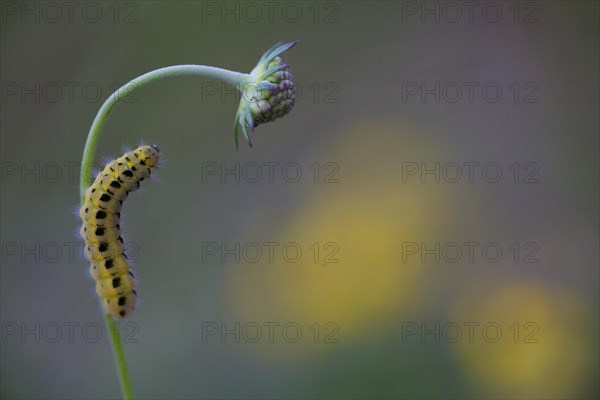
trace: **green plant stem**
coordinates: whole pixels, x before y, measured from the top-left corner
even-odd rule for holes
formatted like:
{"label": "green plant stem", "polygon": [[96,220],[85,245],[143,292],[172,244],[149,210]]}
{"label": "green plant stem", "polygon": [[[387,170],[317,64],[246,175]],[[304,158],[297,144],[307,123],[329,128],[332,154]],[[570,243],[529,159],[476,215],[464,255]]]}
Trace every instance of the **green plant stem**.
{"label": "green plant stem", "polygon": [[118,326],[110,314],[104,314],[106,325],[110,340],[119,379],[121,391],[123,399],[128,400],[134,399],[131,383],[130,381],[124,352],[120,337]]}
{"label": "green plant stem", "polygon": [[116,105],[130,94],[147,84],[154,81],[170,77],[181,76],[196,76],[210,78],[222,81],[236,87],[240,91],[243,83],[250,75],[214,67],[199,65],[175,65],[154,70],[144,74],[132,80],[118,89],[103,103],[94,120],[90,129],[84,149],[81,166],[80,185],[80,194],[82,204],[86,189],[90,186],[92,178],[92,172],[91,167],[94,160],[97,145],[103,128],[110,113]]}
{"label": "green plant stem", "polygon": [[[82,158],[80,177],[80,193],[81,203],[84,203],[85,190],[92,184],[92,172],[91,167],[95,158],[96,148],[103,128],[110,113],[118,103],[124,99],[132,92],[153,81],[176,76],[196,76],[215,79],[229,84],[240,90],[243,84],[250,75],[214,67],[198,65],[175,65],[151,71],[132,80],[117,90],[103,103],[92,124],[87,137]],[[118,332],[118,326],[110,314],[104,314],[107,331],[111,337],[110,341],[113,352],[123,398],[128,400],[134,398],[123,348]]]}

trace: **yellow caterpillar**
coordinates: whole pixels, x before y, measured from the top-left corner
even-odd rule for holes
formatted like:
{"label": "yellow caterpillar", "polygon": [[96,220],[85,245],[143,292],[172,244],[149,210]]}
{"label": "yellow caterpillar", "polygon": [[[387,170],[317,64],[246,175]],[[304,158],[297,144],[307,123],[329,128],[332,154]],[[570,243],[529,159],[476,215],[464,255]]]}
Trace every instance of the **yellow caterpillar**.
{"label": "yellow caterpillar", "polygon": [[147,146],[143,145],[108,163],[85,193],[85,200],[80,212],[83,224],[80,231],[85,243],[85,254],[90,263],[90,273],[96,282],[96,290],[102,301],[104,310],[115,318],[120,319],[130,315],[134,311],[136,299],[135,279],[125,253],[124,242],[120,234],[120,213],[123,202],[130,192],[136,190],[144,179],[150,176],[152,168],[158,163],[160,150],[157,145]]}

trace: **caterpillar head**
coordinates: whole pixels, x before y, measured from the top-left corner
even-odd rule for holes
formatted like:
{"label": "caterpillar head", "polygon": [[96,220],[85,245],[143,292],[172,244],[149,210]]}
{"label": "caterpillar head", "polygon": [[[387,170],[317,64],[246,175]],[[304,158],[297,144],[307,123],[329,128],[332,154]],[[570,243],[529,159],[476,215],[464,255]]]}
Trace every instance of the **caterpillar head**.
{"label": "caterpillar head", "polygon": [[242,86],[242,98],[236,116],[234,127],[235,142],[237,148],[239,132],[241,130],[249,146],[252,147],[248,132],[249,130],[253,131],[256,126],[272,121],[289,113],[295,104],[297,90],[292,75],[289,71],[289,65],[285,63],[280,56],[299,42],[297,41],[275,45],[264,54],[250,74],[248,79]]}
{"label": "caterpillar head", "polygon": [[157,145],[153,145],[149,146],[145,145],[137,148],[134,152],[144,163],[148,168],[154,167],[158,162],[160,154],[160,149]]}

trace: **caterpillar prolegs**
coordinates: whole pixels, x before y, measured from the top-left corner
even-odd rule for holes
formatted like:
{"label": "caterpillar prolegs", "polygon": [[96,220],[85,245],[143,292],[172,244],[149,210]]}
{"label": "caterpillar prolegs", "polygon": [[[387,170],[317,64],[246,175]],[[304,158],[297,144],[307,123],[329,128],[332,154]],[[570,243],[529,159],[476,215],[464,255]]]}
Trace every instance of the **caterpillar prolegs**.
{"label": "caterpillar prolegs", "polygon": [[147,146],[143,145],[108,163],[85,193],[84,203],[80,211],[83,224],[80,231],[85,243],[85,254],[90,263],[90,273],[96,282],[96,290],[103,303],[104,310],[118,320],[132,314],[136,301],[135,278],[125,252],[125,245],[120,233],[120,213],[123,202],[129,193],[139,188],[141,181],[150,176],[152,168],[158,163],[160,150],[157,145]]}

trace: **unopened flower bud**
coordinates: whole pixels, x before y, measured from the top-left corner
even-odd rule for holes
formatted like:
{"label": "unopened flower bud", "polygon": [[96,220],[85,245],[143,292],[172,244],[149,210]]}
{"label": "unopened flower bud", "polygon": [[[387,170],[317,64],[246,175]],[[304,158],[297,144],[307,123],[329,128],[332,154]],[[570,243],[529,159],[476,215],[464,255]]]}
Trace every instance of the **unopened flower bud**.
{"label": "unopened flower bud", "polygon": [[297,91],[292,75],[289,71],[289,65],[283,61],[280,55],[295,45],[297,41],[278,45],[270,49],[264,54],[250,74],[248,79],[243,85],[242,91],[243,95],[237,113],[234,128],[236,147],[238,143],[239,130],[241,130],[249,145],[252,146],[249,136],[248,131],[253,131],[256,126],[272,121],[289,113],[295,104]]}

